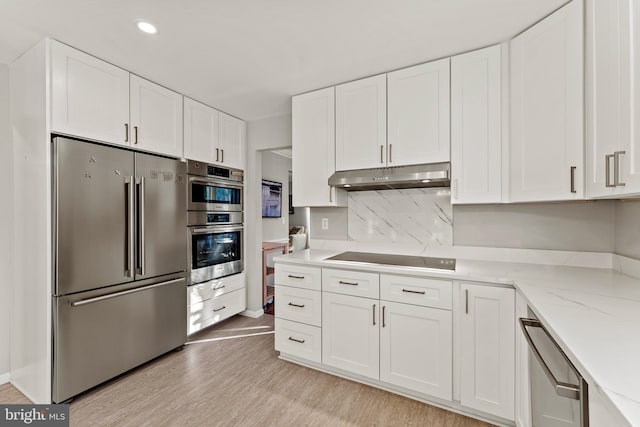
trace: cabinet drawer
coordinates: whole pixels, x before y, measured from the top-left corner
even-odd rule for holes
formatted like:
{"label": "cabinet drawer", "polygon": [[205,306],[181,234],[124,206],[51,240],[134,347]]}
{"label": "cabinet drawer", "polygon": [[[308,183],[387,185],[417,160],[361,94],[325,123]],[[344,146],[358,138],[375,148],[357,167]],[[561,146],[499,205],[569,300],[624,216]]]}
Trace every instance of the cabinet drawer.
{"label": "cabinet drawer", "polygon": [[245,288],[224,294],[218,297],[212,298],[199,303],[195,304],[189,306],[189,317],[188,334],[191,334],[203,328],[214,324],[241,312],[246,309],[246,293]]}
{"label": "cabinet drawer", "polygon": [[188,292],[188,304],[193,305],[206,300],[244,288],[246,284],[246,278],[245,273],[241,273],[235,275],[213,280],[199,284],[190,286],[187,288]]}
{"label": "cabinet drawer", "polygon": [[322,268],[322,291],[372,298],[379,299],[379,274],[359,271],[332,269]]}
{"label": "cabinet drawer", "polygon": [[310,267],[299,265],[276,263],[275,266],[275,285],[281,285],[290,286],[307,289],[321,290],[321,268],[317,267]]}
{"label": "cabinet drawer", "polygon": [[321,328],[277,318],[275,320],[275,349],[281,352],[313,361],[319,363],[321,362]]}
{"label": "cabinet drawer", "polygon": [[283,286],[278,286],[275,291],[275,310],[276,316],[280,318],[316,326],[321,326],[321,292],[319,291]]}
{"label": "cabinet drawer", "polygon": [[452,282],[448,280],[382,274],[380,277],[380,298],[385,300],[451,310],[452,306]]}

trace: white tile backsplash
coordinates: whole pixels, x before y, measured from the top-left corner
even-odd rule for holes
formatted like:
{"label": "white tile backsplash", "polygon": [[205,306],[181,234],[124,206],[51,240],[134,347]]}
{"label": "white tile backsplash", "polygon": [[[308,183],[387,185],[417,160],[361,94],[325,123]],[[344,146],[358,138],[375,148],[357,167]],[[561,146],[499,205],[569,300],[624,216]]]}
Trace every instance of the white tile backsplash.
{"label": "white tile backsplash", "polygon": [[348,197],[348,239],[355,242],[370,243],[384,243],[396,246],[403,246],[428,248],[433,247],[451,246],[453,242],[453,233],[452,206],[450,202],[450,190],[442,188],[419,188],[394,190],[349,192]]}

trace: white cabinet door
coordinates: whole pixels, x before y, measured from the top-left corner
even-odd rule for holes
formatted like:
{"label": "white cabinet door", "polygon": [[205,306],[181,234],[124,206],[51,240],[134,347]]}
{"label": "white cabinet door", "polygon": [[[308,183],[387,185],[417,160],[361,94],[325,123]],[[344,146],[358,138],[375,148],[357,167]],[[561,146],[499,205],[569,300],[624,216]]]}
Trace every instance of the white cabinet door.
{"label": "white cabinet door", "polygon": [[183,157],[183,104],[182,95],[134,75],[131,75],[130,84],[130,96],[132,136],[132,147],[170,156]]}
{"label": "white cabinet door", "polygon": [[449,58],[440,60],[392,72],[387,75],[388,95],[388,133],[387,166],[393,166],[450,161],[450,71]]}
{"label": "white cabinet door", "polygon": [[219,132],[220,162],[222,165],[243,170],[245,169],[245,165],[246,139],[245,135],[246,131],[246,126],[245,122],[222,112],[219,112]]}
{"label": "white cabinet door", "polygon": [[380,380],[446,400],[452,400],[452,318],[451,311],[417,306],[386,301],[380,301],[382,312],[380,336]]}
{"label": "white cabinet door", "polygon": [[514,338],[515,328],[514,289],[505,288],[462,283],[462,289],[460,325],[460,393],[462,405],[510,420],[514,420],[515,370],[514,364],[515,354],[515,342]]}
{"label": "white cabinet door", "polygon": [[511,41],[510,47],[511,67],[511,124],[510,147],[510,200],[514,202],[579,199],[584,197],[583,143],[583,9],[581,1],[575,0],[540,22]]}
{"label": "white cabinet door", "polygon": [[452,204],[471,203],[497,203],[502,201],[502,94],[501,45],[491,47],[456,56],[451,59],[451,142]]}
{"label": "white cabinet door", "polygon": [[637,125],[640,121],[640,90],[637,81],[637,71],[640,64],[640,33],[634,30],[640,23],[640,8],[636,7],[634,0],[612,0],[604,2],[595,0],[586,1],[587,12],[586,31],[586,81],[587,193],[588,197],[616,196],[640,193],[640,154],[638,150],[640,141]]}
{"label": "white cabinet door", "polygon": [[379,379],[379,321],[380,301],[371,299],[323,292],[322,299],[322,362],[327,365],[342,369],[357,374],[375,379]]}
{"label": "white cabinet door", "polygon": [[208,106],[186,97],[184,99],[184,157],[188,159],[211,163],[217,162],[219,158],[218,135],[218,111]]}
{"label": "white cabinet door", "polygon": [[335,171],[335,88],[332,87],[292,97],[292,172],[293,180],[292,197],[294,206],[308,206],[312,207],[331,206],[346,206],[347,197],[345,192],[328,185],[328,179]]}
{"label": "white cabinet door", "polygon": [[51,46],[51,124],[53,132],[66,134],[121,145],[129,145],[129,76],[128,72],[68,46],[52,40]]}
{"label": "white cabinet door", "polygon": [[387,143],[386,134],[386,73],[375,76],[336,86],[336,170],[346,170],[385,167],[387,158],[386,147]]}
{"label": "white cabinet door", "polygon": [[529,346],[524,335],[519,323],[519,319],[528,317],[528,309],[526,301],[520,294],[516,292],[515,297],[515,306],[516,322],[515,326],[516,364],[515,370],[516,374],[516,382],[515,421],[517,427],[531,427],[531,407],[530,392],[529,369]]}

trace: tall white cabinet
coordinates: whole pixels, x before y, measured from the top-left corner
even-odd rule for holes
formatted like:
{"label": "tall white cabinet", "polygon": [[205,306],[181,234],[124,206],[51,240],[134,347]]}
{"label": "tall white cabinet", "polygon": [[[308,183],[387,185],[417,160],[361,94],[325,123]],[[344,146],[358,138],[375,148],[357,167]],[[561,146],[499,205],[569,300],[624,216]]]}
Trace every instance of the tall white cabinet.
{"label": "tall white cabinet", "polygon": [[460,401],[462,405],[508,419],[514,420],[515,380],[515,322],[514,293],[513,289],[473,284],[461,283],[461,297],[462,303],[459,328],[460,350]]}
{"label": "tall white cabinet", "polygon": [[387,105],[386,74],[382,74],[336,86],[336,137],[335,141],[336,151],[336,170],[342,170],[363,169],[375,167],[384,167],[387,163],[387,127]]}
{"label": "tall white cabinet", "polygon": [[387,74],[388,100],[388,135],[386,159],[388,166],[395,166],[450,161],[450,123],[449,119],[450,97],[450,58],[443,59],[399,70]]}
{"label": "tall white cabinet", "polygon": [[293,155],[292,162],[293,188],[292,197],[294,206],[346,206],[347,198],[344,190],[339,190],[328,185],[328,179],[335,171],[335,88],[332,87],[292,97],[292,145]]}
{"label": "tall white cabinet", "polygon": [[451,198],[452,204],[467,203],[498,203],[502,201],[502,156],[503,140],[502,129],[503,123],[502,82],[507,76],[502,69],[502,47],[498,45],[456,56],[451,59],[451,154],[452,170],[451,185],[452,189]]}
{"label": "tall white cabinet", "polygon": [[584,197],[583,82],[583,8],[581,0],[574,0],[512,40],[510,44],[511,72],[511,100],[510,171],[510,201],[542,201],[580,199]]}

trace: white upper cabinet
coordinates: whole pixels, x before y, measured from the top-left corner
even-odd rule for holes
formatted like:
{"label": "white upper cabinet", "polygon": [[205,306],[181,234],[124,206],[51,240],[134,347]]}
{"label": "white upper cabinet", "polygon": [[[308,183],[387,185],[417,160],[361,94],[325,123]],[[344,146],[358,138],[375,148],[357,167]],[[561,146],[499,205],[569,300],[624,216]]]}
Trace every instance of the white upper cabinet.
{"label": "white upper cabinet", "polygon": [[243,121],[206,105],[185,97],[184,102],[184,157],[189,159],[227,166],[232,168],[245,169],[245,152],[246,126]]}
{"label": "white upper cabinet", "polygon": [[129,145],[129,73],[117,67],[58,42],[51,40],[51,126],[53,132],[83,137],[94,140],[123,145]]}
{"label": "white upper cabinet", "polygon": [[462,303],[459,327],[460,357],[460,401],[462,405],[510,420],[514,420],[515,392],[515,291],[509,288],[487,286],[476,284],[462,284]]}
{"label": "white upper cabinet", "polygon": [[132,147],[163,154],[179,157],[183,156],[183,98],[181,94],[172,91],[154,83],[131,74],[130,83],[131,133]]}
{"label": "white upper cabinet", "polygon": [[606,1],[588,0],[586,4],[587,12],[586,42],[587,46],[586,68],[587,170],[587,197],[637,195],[640,191],[640,134],[637,129],[640,119],[640,85],[637,81],[640,64],[640,32],[633,30],[640,25],[640,9],[633,0],[610,0]]}
{"label": "white upper cabinet", "polygon": [[502,201],[502,63],[501,46],[498,45],[456,56],[451,59],[451,151],[452,195],[451,200],[453,204],[470,203],[497,203]]}
{"label": "white upper cabinet", "polygon": [[336,170],[342,170],[363,169],[386,166],[387,155],[386,148],[387,143],[386,130],[386,73],[336,86]]}
{"label": "white upper cabinet", "polygon": [[202,161],[202,162],[213,163],[219,160],[218,133],[218,126],[219,112],[215,109],[186,97],[184,99],[184,157],[188,159]]}
{"label": "white upper cabinet", "polygon": [[511,90],[510,181],[510,201],[542,201],[580,199],[584,197],[583,80],[583,9],[581,0],[574,0],[512,40],[510,46],[511,70]]}
{"label": "white upper cabinet", "polygon": [[386,160],[388,166],[395,166],[450,161],[450,122],[449,118],[450,104],[450,59],[446,58],[440,60],[392,72],[387,74],[388,95],[388,142]]}
{"label": "white upper cabinet", "polygon": [[335,88],[332,87],[292,97],[292,176],[293,182],[292,197],[294,206],[308,206],[312,207],[327,206],[346,206],[347,197],[345,192],[328,185],[328,179],[335,171]]}
{"label": "white upper cabinet", "polygon": [[245,166],[246,136],[246,126],[245,122],[222,112],[219,112],[219,148],[220,152],[219,163],[225,166],[244,170]]}

